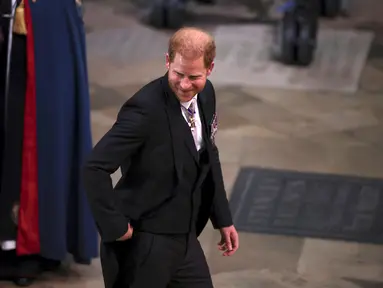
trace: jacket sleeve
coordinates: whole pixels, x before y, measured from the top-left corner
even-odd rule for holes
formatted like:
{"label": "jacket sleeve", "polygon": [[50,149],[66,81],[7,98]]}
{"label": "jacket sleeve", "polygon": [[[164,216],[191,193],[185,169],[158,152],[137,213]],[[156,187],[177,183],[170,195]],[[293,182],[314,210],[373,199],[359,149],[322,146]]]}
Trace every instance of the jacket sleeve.
{"label": "jacket sleeve", "polygon": [[122,236],[127,232],[129,219],[118,210],[116,200],[114,196],[111,175],[119,168],[123,161],[130,158],[140,147],[144,143],[148,129],[149,121],[148,113],[138,97],[133,96],[123,105],[118,114],[117,119],[113,126],[102,138],[93,149],[83,169],[83,180],[92,213],[102,239],[105,242],[109,242],[114,241]]}
{"label": "jacket sleeve", "polygon": [[[227,197],[223,178],[221,165],[219,157],[219,152],[217,146],[213,145],[213,149],[212,166],[212,173],[214,185],[214,195],[212,211],[210,218],[214,228],[217,229],[233,225],[232,217]],[[214,113],[216,113],[216,103],[215,92],[213,87],[211,83],[208,84],[211,86],[214,104]]]}

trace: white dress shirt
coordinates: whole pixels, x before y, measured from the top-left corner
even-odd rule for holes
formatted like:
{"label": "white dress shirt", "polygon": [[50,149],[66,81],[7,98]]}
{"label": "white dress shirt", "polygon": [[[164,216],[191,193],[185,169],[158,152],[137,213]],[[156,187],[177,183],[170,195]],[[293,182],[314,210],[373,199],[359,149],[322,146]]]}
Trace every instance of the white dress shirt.
{"label": "white dress shirt", "polygon": [[[197,136],[197,142],[196,147],[198,152],[203,146],[203,145],[202,125],[199,110],[197,98],[198,94],[197,95],[193,97],[190,101],[186,102],[181,102],[181,104],[184,108],[188,109],[191,103],[194,101],[195,105],[195,116],[194,114]],[[181,111],[184,118],[187,123],[189,124],[187,118],[188,120],[188,116],[186,111],[181,107]]]}

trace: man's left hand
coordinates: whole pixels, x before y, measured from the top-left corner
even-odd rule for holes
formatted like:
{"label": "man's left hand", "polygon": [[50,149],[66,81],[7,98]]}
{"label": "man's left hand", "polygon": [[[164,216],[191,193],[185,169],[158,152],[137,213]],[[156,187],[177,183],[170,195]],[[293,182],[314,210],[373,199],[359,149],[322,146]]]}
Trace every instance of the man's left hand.
{"label": "man's left hand", "polygon": [[220,229],[221,236],[221,240],[218,244],[218,248],[220,251],[224,251],[223,256],[230,256],[234,254],[237,250],[239,247],[239,236],[233,224],[232,226],[226,227]]}

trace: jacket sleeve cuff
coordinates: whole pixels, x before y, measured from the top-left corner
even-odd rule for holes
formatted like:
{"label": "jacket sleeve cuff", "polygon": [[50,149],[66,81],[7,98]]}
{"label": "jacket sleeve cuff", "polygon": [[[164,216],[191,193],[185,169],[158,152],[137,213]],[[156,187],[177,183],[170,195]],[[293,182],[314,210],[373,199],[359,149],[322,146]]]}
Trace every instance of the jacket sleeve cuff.
{"label": "jacket sleeve cuff", "polygon": [[104,228],[103,226],[101,230],[100,228],[102,227],[98,227],[100,232],[101,241],[106,243],[109,242],[113,242],[120,238],[121,237],[128,231],[129,223],[129,219],[124,217],[122,217],[112,222],[112,221],[105,223]]}
{"label": "jacket sleeve cuff", "polygon": [[224,217],[221,218],[217,217],[214,215],[211,216],[210,219],[214,229],[219,229],[232,226],[233,224],[232,218],[230,214],[230,213]]}

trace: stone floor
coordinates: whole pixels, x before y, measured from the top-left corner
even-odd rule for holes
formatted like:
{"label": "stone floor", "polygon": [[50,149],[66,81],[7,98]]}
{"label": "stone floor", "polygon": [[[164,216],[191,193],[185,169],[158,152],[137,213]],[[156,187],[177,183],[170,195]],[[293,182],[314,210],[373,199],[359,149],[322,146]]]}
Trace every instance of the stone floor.
{"label": "stone floor", "polygon": [[[217,135],[225,183],[229,196],[239,168],[245,165],[364,176],[381,177],[383,173],[383,26],[378,17],[367,21],[363,11],[358,8],[353,21],[341,20],[328,24],[334,27],[350,27],[367,29],[375,33],[375,39],[361,77],[359,89],[356,93],[346,93],[319,91],[314,92],[218,85],[216,89],[220,119],[220,130]],[[219,238],[217,232],[208,226],[200,240],[204,248],[217,288],[252,288],[256,287],[271,288],[323,288],[374,288],[383,287],[383,250],[380,246],[338,241],[244,233],[240,233],[241,247],[237,254],[230,258],[223,258],[215,247]],[[112,125],[120,105],[148,80],[151,70],[163,71],[163,54],[149,55],[151,60],[141,62],[113,63],[102,57],[89,57],[89,66],[92,109],[92,125],[94,141],[98,140]],[[86,5],[85,22],[88,31],[125,28],[134,29],[150,29],[138,27],[135,19],[130,16],[135,10],[126,3],[115,0],[105,3],[93,0]],[[95,260],[90,267],[71,265],[52,275],[46,275],[32,286],[51,288],[103,287],[99,260]],[[0,287],[12,287],[7,283],[0,283]]]}

